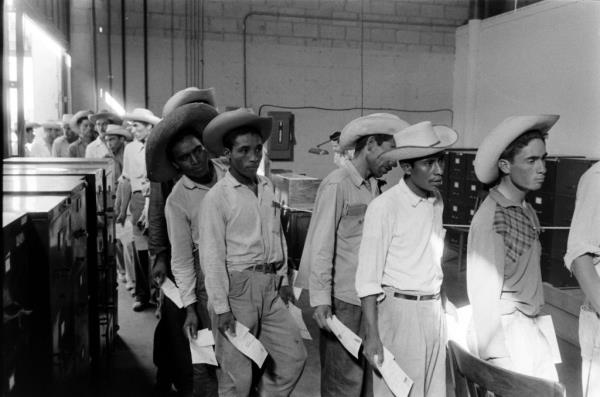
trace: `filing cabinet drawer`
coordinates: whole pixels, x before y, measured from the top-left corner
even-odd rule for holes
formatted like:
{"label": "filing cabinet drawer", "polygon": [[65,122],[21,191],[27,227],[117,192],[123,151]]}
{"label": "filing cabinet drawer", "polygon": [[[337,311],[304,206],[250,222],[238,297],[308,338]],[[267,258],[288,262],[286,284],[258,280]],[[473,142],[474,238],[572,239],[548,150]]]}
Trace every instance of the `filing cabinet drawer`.
{"label": "filing cabinet drawer", "polygon": [[575,196],[578,183],[582,174],[594,164],[595,160],[586,159],[568,158],[564,158],[558,160],[556,175],[556,193],[558,194],[570,196]]}

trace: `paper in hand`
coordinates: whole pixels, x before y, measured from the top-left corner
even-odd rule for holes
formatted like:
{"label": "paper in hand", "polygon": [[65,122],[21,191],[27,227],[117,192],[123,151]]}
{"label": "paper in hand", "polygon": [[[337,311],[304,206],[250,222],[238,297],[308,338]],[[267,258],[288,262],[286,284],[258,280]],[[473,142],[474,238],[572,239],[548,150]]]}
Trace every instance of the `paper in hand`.
{"label": "paper in hand", "polygon": [[237,335],[233,336],[228,329],[225,333],[230,342],[241,352],[252,360],[261,368],[268,354],[261,342],[257,340],[247,327],[237,321],[235,321],[236,327],[235,333]]}
{"label": "paper in hand", "polygon": [[203,363],[217,366],[218,365],[213,347],[214,343],[214,339],[212,331],[208,329],[205,329],[198,331],[196,339],[190,339],[190,348],[192,360],[192,364],[203,364]]}
{"label": "paper in hand", "polygon": [[333,334],[337,337],[340,342],[354,357],[358,359],[359,350],[362,343],[362,339],[355,334],[347,327],[334,315],[330,318],[327,318],[327,323]]}
{"label": "paper in hand", "polygon": [[183,303],[179,291],[177,287],[169,278],[165,278],[165,280],[161,286],[161,289],[167,298],[168,298],[179,308],[183,308]]}
{"label": "paper in hand", "polygon": [[413,382],[400,367],[395,360],[393,355],[387,348],[383,347],[384,354],[382,365],[378,368],[385,382],[388,387],[396,397],[405,397],[409,395]]}

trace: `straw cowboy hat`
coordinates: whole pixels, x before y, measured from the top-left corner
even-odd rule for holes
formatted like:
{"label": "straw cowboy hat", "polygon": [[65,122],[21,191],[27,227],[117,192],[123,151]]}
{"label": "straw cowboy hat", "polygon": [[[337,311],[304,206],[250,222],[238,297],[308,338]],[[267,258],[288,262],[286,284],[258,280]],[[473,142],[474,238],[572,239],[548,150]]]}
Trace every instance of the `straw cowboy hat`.
{"label": "straw cowboy hat", "polygon": [[63,126],[68,125],[70,125],[70,121],[73,117],[73,114],[63,114],[62,117],[61,121],[63,125]]}
{"label": "straw cowboy hat", "polygon": [[454,144],[458,138],[458,134],[449,127],[441,125],[434,125],[429,121],[425,121],[410,126],[395,134],[394,137],[396,148],[390,150],[381,155],[387,160],[396,161],[407,160],[429,156],[445,150]]}
{"label": "straw cowboy hat", "polygon": [[148,177],[151,181],[158,182],[164,182],[172,179],[176,176],[178,172],[173,166],[167,155],[167,149],[170,142],[178,133],[185,131],[190,131],[202,141],[203,132],[208,123],[215,118],[218,114],[215,108],[209,105],[201,103],[191,103],[177,107],[164,118],[155,128],[146,141],[146,160]]}
{"label": "straw cowboy hat", "polygon": [[150,110],[142,108],[136,108],[130,113],[126,113],[123,119],[129,121],[136,122],[134,121],[142,122],[153,125],[153,126],[157,124],[160,120],[160,118],[154,115]]}
{"label": "straw cowboy hat", "polygon": [[190,103],[205,103],[216,108],[215,92],[214,88],[201,89],[196,87],[189,87],[175,93],[175,94],[168,99],[163,108],[162,115],[164,118],[177,107]]}
{"label": "straw cowboy hat", "polygon": [[80,110],[72,117],[69,123],[72,130],[77,131],[79,131],[78,123],[83,119],[88,119],[89,114],[90,115],[94,113],[90,110]]}
{"label": "straw cowboy hat", "polygon": [[253,127],[262,135],[263,142],[267,140],[271,134],[272,122],[272,118],[268,117],[260,117],[244,109],[238,109],[236,110],[224,112],[215,117],[205,128],[203,134],[203,142],[206,148],[211,152],[217,155],[222,155],[225,149],[223,143],[223,139],[227,132],[240,127]]}
{"label": "straw cowboy hat", "polygon": [[385,113],[376,113],[357,118],[348,123],[342,130],[339,139],[339,144],[342,149],[353,149],[357,140],[363,136],[377,134],[384,134],[393,135],[399,131],[404,129],[410,125],[396,115]]}
{"label": "straw cowboy hat", "polygon": [[113,124],[109,124],[105,133],[105,135],[115,135],[124,137],[127,141],[131,141],[133,137],[131,133],[121,126]]}
{"label": "straw cowboy hat", "polygon": [[498,162],[502,153],[508,146],[513,141],[522,134],[531,130],[537,130],[544,134],[548,132],[561,116],[558,115],[530,115],[526,116],[516,116],[508,117],[497,126],[489,135],[485,137],[478,149],[474,162],[474,168],[477,178],[483,183],[488,184],[493,182],[498,178],[499,174]]}
{"label": "straw cowboy hat", "polygon": [[59,121],[50,120],[42,123],[42,127],[46,129],[47,128],[61,129],[62,127]]}
{"label": "straw cowboy hat", "polygon": [[112,124],[121,124],[123,120],[117,115],[105,109],[103,109],[96,113],[89,116],[89,120],[93,123],[95,123],[100,119],[106,119]]}
{"label": "straw cowboy hat", "polygon": [[26,122],[25,125],[25,129],[33,129],[41,127],[41,124],[40,124],[36,122]]}

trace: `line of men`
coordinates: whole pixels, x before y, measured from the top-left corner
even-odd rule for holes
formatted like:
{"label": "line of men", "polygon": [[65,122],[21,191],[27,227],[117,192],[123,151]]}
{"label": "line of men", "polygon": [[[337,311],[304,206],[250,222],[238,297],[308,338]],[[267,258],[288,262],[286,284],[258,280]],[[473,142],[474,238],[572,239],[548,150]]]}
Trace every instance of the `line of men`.
{"label": "line of men", "polygon": [[[290,395],[302,373],[307,354],[298,329],[285,304],[294,299],[287,264],[287,248],[271,181],[257,173],[272,121],[243,110],[217,113],[213,90],[190,88],[176,93],[163,108],[163,118],[147,135],[136,153],[144,152],[148,178],[153,182],[140,201],[148,210],[150,250],[154,258],[151,276],[159,286],[167,276],[177,285],[185,309],[179,309],[166,299],[155,336],[155,358],[158,386],[167,390],[173,386],[183,395]],[[425,122],[410,125],[392,114],[378,113],[352,120],[340,133],[340,146],[355,153],[321,182],[295,286],[308,289],[315,320],[320,325],[321,389],[322,396],[393,395],[377,370],[383,363],[385,347],[414,382],[409,396],[442,396],[446,394],[446,314],[454,307],[444,296],[441,262],[445,232],[442,225],[443,200],[438,190],[442,183],[444,152],[458,140],[458,134],[450,128]],[[525,198],[526,193],[541,188],[545,174],[545,138],[559,116],[543,115],[508,118],[486,137],[476,155],[475,171],[479,181],[494,186],[474,217],[469,235],[467,272],[469,297],[473,306],[472,344],[476,355],[497,365],[535,376],[557,379],[548,336],[541,331],[537,322],[543,302],[540,271],[539,221]],[[262,342],[270,356],[259,371],[228,339],[241,323]],[[199,329],[213,329],[218,367],[191,363],[188,338],[195,339]],[[362,359],[354,359],[329,332],[326,320],[334,314],[350,329],[364,338]],[[399,183],[382,194],[377,180],[398,163],[405,174]],[[598,242],[575,249],[575,267],[588,269],[577,261],[597,263]],[[591,364],[588,378],[595,380]]]}

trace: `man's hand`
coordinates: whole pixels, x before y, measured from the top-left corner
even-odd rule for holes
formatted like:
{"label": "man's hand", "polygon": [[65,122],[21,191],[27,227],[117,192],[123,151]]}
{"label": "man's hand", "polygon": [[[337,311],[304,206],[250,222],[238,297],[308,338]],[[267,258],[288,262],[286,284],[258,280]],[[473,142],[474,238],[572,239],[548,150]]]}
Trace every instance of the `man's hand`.
{"label": "man's hand", "polygon": [[364,357],[368,360],[370,364],[376,368],[378,368],[382,365],[383,361],[383,346],[380,339],[378,335],[367,335],[364,341],[363,346],[363,353]]}
{"label": "man's hand", "polygon": [[226,333],[226,330],[230,332],[232,336],[236,336],[235,329],[235,318],[230,310],[229,311],[218,315],[218,328],[221,332]]}
{"label": "man's hand", "polygon": [[288,286],[281,286],[278,291],[279,295],[286,305],[290,302],[295,303],[295,297],[293,292],[293,288],[291,286],[287,285]]}
{"label": "man's hand", "polygon": [[184,333],[188,339],[197,339],[197,333],[199,321],[195,309],[195,303],[187,306],[186,309],[186,317],[183,325],[183,329]]}
{"label": "man's hand", "polygon": [[148,200],[146,200],[146,204],[143,209],[141,214],[137,222],[138,228],[142,231],[146,230],[147,229],[149,225],[148,214],[148,206],[147,204]]}
{"label": "man's hand", "polygon": [[160,253],[156,258],[152,270],[152,278],[156,286],[160,287],[165,280],[167,273],[168,265],[165,256]]}
{"label": "man's hand", "polygon": [[314,319],[317,323],[319,327],[328,331],[331,331],[327,323],[326,319],[331,318],[332,314],[330,305],[320,305],[315,308],[313,315]]}

